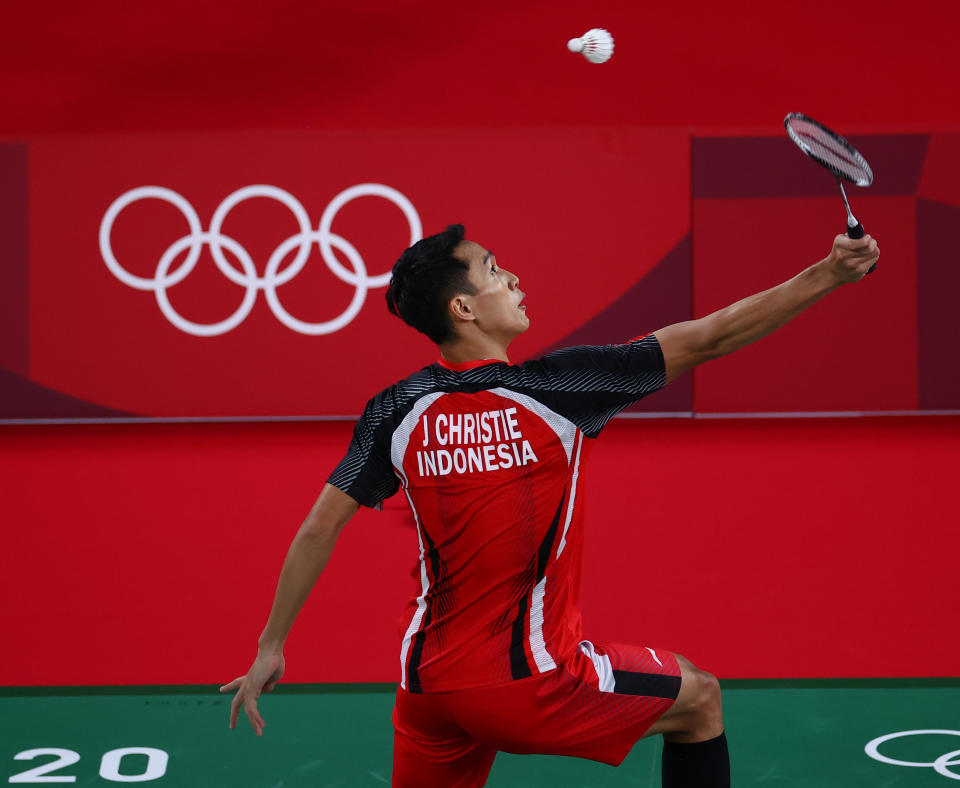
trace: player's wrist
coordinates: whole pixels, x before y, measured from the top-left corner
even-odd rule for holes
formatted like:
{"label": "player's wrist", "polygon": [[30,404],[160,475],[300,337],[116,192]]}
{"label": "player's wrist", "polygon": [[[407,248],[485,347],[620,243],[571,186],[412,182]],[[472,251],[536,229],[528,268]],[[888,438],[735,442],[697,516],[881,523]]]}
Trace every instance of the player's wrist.
{"label": "player's wrist", "polygon": [[267,637],[261,637],[258,641],[258,651],[260,655],[267,656],[283,655],[284,640]]}
{"label": "player's wrist", "polygon": [[852,280],[845,277],[843,271],[834,255],[832,254],[809,269],[813,274],[819,286],[824,288],[828,291],[847,283]]}

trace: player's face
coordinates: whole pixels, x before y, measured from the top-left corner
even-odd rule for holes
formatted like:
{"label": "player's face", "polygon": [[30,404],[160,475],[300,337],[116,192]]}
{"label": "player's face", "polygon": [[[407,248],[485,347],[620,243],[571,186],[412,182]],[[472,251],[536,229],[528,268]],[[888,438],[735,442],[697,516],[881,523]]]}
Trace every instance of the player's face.
{"label": "player's face", "polygon": [[499,266],[494,254],[480,245],[470,241],[464,241],[456,248],[455,257],[469,263],[468,279],[477,291],[469,297],[469,302],[479,327],[487,333],[507,341],[525,331],[530,326],[525,307],[522,303],[526,295],[519,287],[519,280],[517,276]]}

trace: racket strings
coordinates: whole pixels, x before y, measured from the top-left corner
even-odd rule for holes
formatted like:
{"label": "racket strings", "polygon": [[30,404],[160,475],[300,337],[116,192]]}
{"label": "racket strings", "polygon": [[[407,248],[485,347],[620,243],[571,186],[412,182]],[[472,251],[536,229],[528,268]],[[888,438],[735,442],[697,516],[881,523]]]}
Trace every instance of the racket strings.
{"label": "racket strings", "polygon": [[793,117],[786,126],[794,140],[804,152],[835,173],[861,186],[869,185],[873,179],[872,171],[864,158],[844,140],[835,136],[816,125]]}
{"label": "racket strings", "polygon": [[818,159],[833,170],[837,170],[853,182],[858,183],[866,179],[867,173],[859,162],[845,154],[846,152],[832,148],[817,139],[807,138],[802,140],[807,148],[810,155]]}

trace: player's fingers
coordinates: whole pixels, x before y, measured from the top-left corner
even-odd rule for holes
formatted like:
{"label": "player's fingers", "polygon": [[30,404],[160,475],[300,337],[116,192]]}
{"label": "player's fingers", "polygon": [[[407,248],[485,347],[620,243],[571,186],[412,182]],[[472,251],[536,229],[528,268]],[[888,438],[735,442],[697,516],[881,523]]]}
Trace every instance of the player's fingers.
{"label": "player's fingers", "polygon": [[856,250],[859,252],[866,252],[874,250],[878,248],[878,243],[876,239],[869,235],[867,235],[860,239],[860,243]]}
{"label": "player's fingers", "polygon": [[841,265],[851,268],[859,268],[865,261],[869,260],[873,263],[879,255],[879,248],[875,239],[865,240],[870,237],[868,235],[863,239],[855,239],[859,247],[842,250],[837,258]]}
{"label": "player's fingers", "polygon": [[242,681],[243,677],[242,676],[236,678],[227,684],[220,687],[219,691],[222,693],[230,692],[237,688]]}
{"label": "player's fingers", "polygon": [[258,736],[262,735],[262,730],[265,726],[265,723],[258,711],[256,698],[248,698],[244,706],[245,713],[253,729]]}
{"label": "player's fingers", "polygon": [[271,693],[277,685],[277,681],[269,681],[264,687],[262,691],[266,693]]}
{"label": "player's fingers", "polygon": [[229,726],[232,729],[236,728],[240,709],[243,704],[243,695],[241,689],[234,697],[231,703]]}
{"label": "player's fingers", "polygon": [[877,263],[877,257],[871,257],[857,264],[853,271],[856,277],[855,281],[860,281],[870,273]]}
{"label": "player's fingers", "polygon": [[852,239],[845,234],[839,234],[834,239],[833,244],[834,250],[846,251],[850,251],[855,248],[852,244],[856,242],[857,239]]}
{"label": "player's fingers", "polygon": [[845,234],[840,234],[835,237],[834,242],[834,246],[846,251],[856,253],[864,250],[871,246],[871,244],[876,244],[876,240],[871,235],[867,234],[860,238],[851,238]]}

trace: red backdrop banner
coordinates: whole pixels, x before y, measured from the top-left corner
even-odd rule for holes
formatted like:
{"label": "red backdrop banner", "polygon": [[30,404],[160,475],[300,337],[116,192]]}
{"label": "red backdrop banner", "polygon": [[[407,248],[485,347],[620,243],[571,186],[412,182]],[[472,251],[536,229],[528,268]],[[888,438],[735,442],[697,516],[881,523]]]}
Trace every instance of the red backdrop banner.
{"label": "red backdrop banner", "polygon": [[[469,235],[497,253],[500,264],[520,276],[536,331],[515,343],[518,358],[548,345],[598,314],[657,265],[689,232],[689,145],[684,131],[580,128],[550,130],[213,135],[50,138],[30,142],[29,336],[7,334],[2,343],[28,343],[30,382],[106,410],[102,415],[157,417],[332,416],[358,413],[374,392],[437,358],[437,350],[386,312],[384,294],[392,263],[412,241],[462,220]],[[4,399],[5,417],[72,415],[41,408],[31,396]],[[635,319],[604,341],[621,341],[659,327]]]}
{"label": "red backdrop banner", "polygon": [[[784,280],[825,254],[845,215],[834,182],[782,137],[691,137],[686,129],[570,128],[542,130],[144,135],[42,138],[0,148],[8,248],[0,354],[0,419],[355,416],[373,393],[437,358],[435,347],[387,313],[383,298],[392,262],[409,243],[454,221],[468,221],[468,236],[496,251],[500,264],[520,276],[533,326],[512,348],[515,361],[567,344],[615,342],[714,310]],[[635,409],[648,411],[718,413],[954,410],[960,407],[959,376],[938,360],[960,337],[941,304],[954,283],[949,231],[960,197],[944,174],[957,155],[958,135],[888,134],[854,138],[879,173],[873,190],[851,195],[861,220],[881,238],[883,257],[877,274],[820,304],[769,340],[740,352],[732,364],[706,367]],[[762,236],[771,236],[774,248],[756,246]]]}

